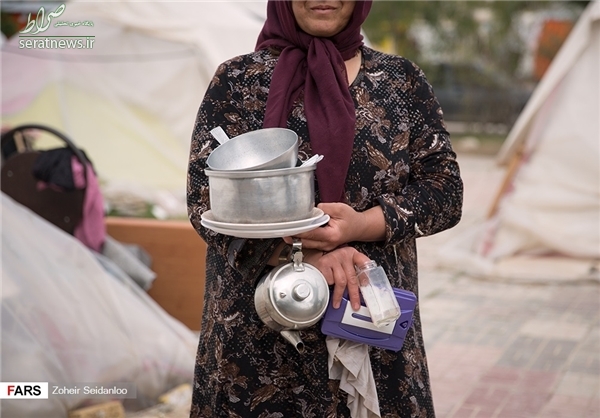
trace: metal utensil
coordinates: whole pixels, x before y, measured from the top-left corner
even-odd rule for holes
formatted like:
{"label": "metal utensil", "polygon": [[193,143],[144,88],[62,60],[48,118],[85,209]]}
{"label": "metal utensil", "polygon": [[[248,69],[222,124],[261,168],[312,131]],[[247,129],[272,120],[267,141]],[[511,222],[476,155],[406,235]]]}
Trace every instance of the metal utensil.
{"label": "metal utensil", "polygon": [[[266,128],[245,133],[232,138],[223,143],[211,152],[206,163],[211,170],[225,171],[254,170],[289,168],[296,166],[298,154],[298,136],[294,131],[283,128]],[[214,131],[219,135],[218,131]]]}
{"label": "metal utensil", "polygon": [[212,135],[221,145],[225,143],[230,139],[223,129],[219,126],[209,131]]}
{"label": "metal utensil", "polygon": [[329,288],[325,278],[318,269],[309,264],[303,262],[302,245],[300,240],[294,240],[292,252],[293,256],[293,262],[276,267],[260,279],[255,291],[255,307],[258,314],[263,323],[273,330],[277,331],[296,348],[299,353],[304,353],[304,345],[297,330],[304,329],[316,324],[324,314],[327,308],[329,297]]}
{"label": "metal utensil", "polygon": [[232,223],[265,223],[286,222],[309,218],[315,206],[314,173],[316,165],[270,170],[221,171],[206,169],[205,173],[209,179],[209,194],[211,210],[216,221]]}
{"label": "metal utensil", "polygon": [[316,154],[314,155],[302,163],[301,166],[302,167],[318,163],[320,161],[324,158],[324,156],[319,154]]}

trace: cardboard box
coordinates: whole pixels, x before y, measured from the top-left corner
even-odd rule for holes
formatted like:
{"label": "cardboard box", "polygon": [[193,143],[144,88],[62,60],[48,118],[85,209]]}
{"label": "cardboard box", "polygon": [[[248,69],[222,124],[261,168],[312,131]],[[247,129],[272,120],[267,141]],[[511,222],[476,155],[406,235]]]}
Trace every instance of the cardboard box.
{"label": "cardboard box", "polygon": [[152,258],[151,269],[158,275],[147,293],[171,315],[183,323],[192,330],[199,331],[201,326],[205,279],[206,244],[193,228],[189,221],[162,220],[139,218],[107,217],[106,221],[107,233],[116,240],[126,244],[136,244],[143,248]]}
{"label": "cardboard box", "polygon": [[112,401],[88,407],[77,409],[72,411],[68,413],[68,418],[125,418],[125,413],[124,409],[122,405],[119,401]]}

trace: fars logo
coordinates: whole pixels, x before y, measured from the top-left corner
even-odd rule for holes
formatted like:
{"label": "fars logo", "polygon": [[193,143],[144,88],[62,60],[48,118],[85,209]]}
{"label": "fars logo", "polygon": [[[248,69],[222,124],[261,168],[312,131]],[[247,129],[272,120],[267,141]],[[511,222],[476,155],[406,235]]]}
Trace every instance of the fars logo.
{"label": "fars logo", "polygon": [[48,399],[48,382],[0,382],[0,399]]}

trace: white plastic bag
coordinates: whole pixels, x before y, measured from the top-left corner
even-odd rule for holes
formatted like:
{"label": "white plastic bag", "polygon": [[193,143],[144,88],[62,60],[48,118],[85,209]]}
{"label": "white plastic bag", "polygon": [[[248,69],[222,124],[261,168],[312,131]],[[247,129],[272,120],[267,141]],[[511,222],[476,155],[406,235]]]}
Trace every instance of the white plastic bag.
{"label": "white plastic bag", "polygon": [[[107,273],[87,248],[77,240],[2,193],[2,256],[1,359],[0,380],[6,382],[54,382],[59,384],[133,382],[137,390],[137,398],[124,401],[128,409],[140,409],[153,405],[161,394],[180,384],[192,382],[197,341],[194,333],[169,315],[132,281],[123,283]],[[83,398],[49,396],[48,400],[2,400],[2,418],[66,417],[69,411],[82,404]]]}

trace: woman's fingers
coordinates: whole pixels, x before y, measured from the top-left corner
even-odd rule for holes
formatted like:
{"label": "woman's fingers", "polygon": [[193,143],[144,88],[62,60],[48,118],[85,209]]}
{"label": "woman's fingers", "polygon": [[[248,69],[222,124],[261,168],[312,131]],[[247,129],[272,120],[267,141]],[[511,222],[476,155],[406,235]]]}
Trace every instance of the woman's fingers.
{"label": "woman's fingers", "polygon": [[332,304],[335,309],[339,309],[344,292],[348,290],[348,295],[351,305],[354,310],[358,310],[360,306],[360,294],[358,281],[355,270],[355,259],[359,262],[369,258],[350,247],[343,247],[322,256],[317,262],[317,266],[325,278],[328,284],[334,286],[332,296]]}
{"label": "woman's fingers", "polygon": [[332,272],[334,280],[334,286],[332,298],[332,302],[334,309],[339,309],[343,295],[346,288],[347,281],[345,272],[343,268],[339,265],[333,267]]}
{"label": "woman's fingers", "polygon": [[351,247],[342,247],[324,254],[319,251],[311,250],[303,251],[305,256],[305,261],[314,266],[320,271],[329,285],[333,285],[332,304],[335,309],[339,308],[345,291],[347,290],[349,300],[353,309],[357,311],[360,307],[360,290],[358,280],[356,273],[355,266],[364,264],[370,258]]}
{"label": "woman's fingers", "polygon": [[[347,204],[337,203],[322,203],[317,206],[330,216],[330,220],[327,224],[304,233],[296,235],[295,238],[301,238],[303,247],[319,249],[325,251],[331,251],[339,246],[350,242],[352,237],[351,233],[352,229],[356,227],[358,213]],[[291,242],[286,238],[286,242]]]}
{"label": "woman's fingers", "polygon": [[346,278],[346,284],[348,292],[350,302],[352,307],[356,312],[360,307],[360,293],[358,281],[354,265],[351,266],[351,269],[346,263],[344,266]]}
{"label": "woman's fingers", "polygon": [[342,203],[320,203],[317,207],[325,212],[323,213],[329,214],[331,218],[342,218],[345,212],[349,210],[354,210],[349,206]]}
{"label": "woman's fingers", "polygon": [[289,244],[293,243],[294,238],[301,240],[303,248],[318,249],[322,251],[330,251],[336,248],[338,245],[331,237],[331,226],[322,226],[311,231],[296,235],[292,237],[284,237],[284,241]]}
{"label": "woman's fingers", "polygon": [[370,261],[371,261],[370,258],[363,254],[358,251],[357,252],[356,249],[352,255],[352,264],[357,266],[361,266]]}

